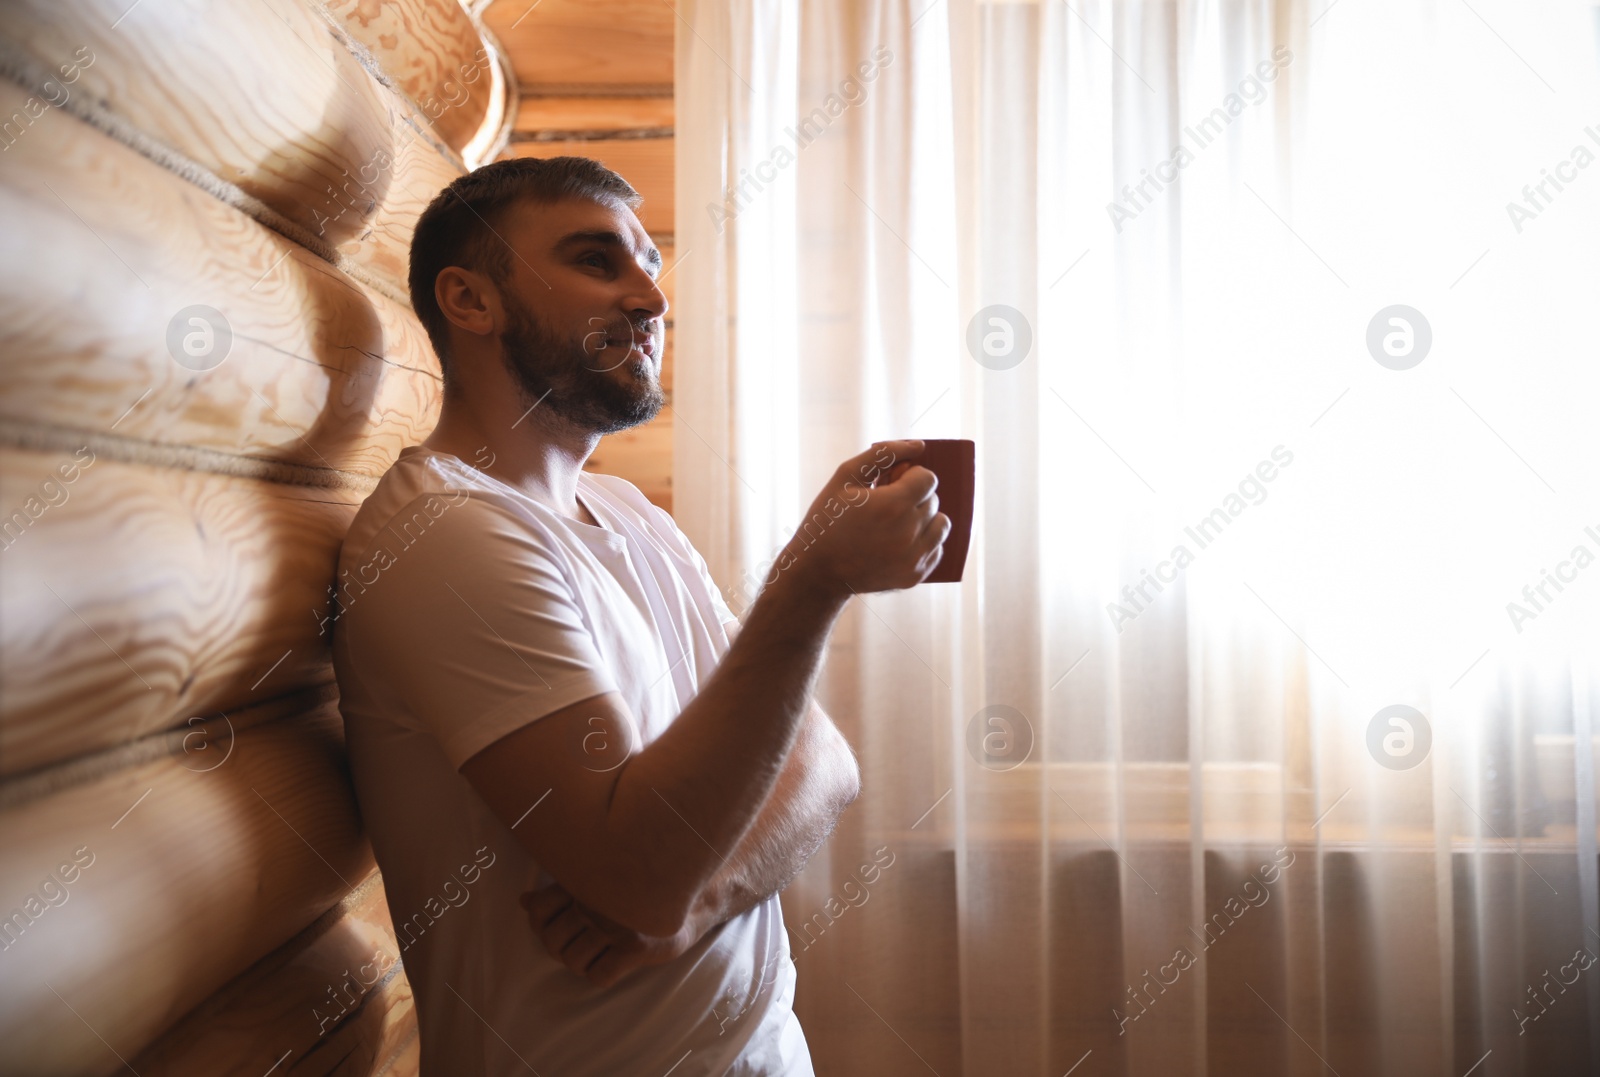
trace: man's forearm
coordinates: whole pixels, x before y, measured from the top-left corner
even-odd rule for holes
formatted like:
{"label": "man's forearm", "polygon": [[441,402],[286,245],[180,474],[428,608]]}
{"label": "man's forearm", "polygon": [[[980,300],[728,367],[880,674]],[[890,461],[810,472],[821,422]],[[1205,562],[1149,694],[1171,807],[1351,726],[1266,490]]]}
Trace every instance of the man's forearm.
{"label": "man's forearm", "polygon": [[[736,848],[694,899],[682,929],[671,939],[646,936],[601,917],[553,882],[523,895],[532,926],[553,958],[600,986],[608,987],[637,968],[677,959],[715,927],[747,911],[787,887],[834,828],[840,814],[859,793],[859,772],[853,751],[823,711],[811,701],[800,730],[771,793]],[[571,943],[586,931],[594,932],[605,946],[598,961]]]}
{"label": "man's forearm", "polygon": [[821,709],[812,703],[801,731],[772,792],[751,827],[731,855],[698,896],[694,913],[704,931],[739,915],[787,887],[831,833],[841,813],[859,793],[859,769],[849,745]]}
{"label": "man's forearm", "polygon": [[618,858],[636,881],[631,896],[646,913],[629,926],[677,930],[691,914],[700,895],[744,839],[771,795],[806,721],[809,700],[831,627],[847,600],[796,574],[799,568],[764,588],[734,641],[699,691],[661,735],[618,767],[597,845]]}

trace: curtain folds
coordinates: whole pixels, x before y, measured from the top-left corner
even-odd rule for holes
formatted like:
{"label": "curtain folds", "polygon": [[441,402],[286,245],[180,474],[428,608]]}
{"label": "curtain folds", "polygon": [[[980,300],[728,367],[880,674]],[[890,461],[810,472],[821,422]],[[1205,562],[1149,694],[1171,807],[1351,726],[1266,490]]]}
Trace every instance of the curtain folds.
{"label": "curtain folds", "polygon": [[864,793],[785,900],[804,1024],[819,1074],[1065,1074],[1583,1074],[1600,1066],[1600,914],[1596,838],[1600,503],[1592,429],[1600,166],[1600,23],[1594,4],[1208,2],[1201,0],[739,4],[679,0],[674,508],[737,612],[748,606],[810,499],[839,462],[878,439],[970,437],[979,452],[976,525],[963,581],[854,599],[833,638],[818,698],[860,753]]}

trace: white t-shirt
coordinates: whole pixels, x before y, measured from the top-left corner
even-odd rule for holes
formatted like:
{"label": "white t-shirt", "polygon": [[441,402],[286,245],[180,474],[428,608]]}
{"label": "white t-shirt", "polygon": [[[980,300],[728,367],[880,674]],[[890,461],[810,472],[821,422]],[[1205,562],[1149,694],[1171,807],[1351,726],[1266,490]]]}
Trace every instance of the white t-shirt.
{"label": "white t-shirt", "polygon": [[[423,1076],[544,1074],[812,1075],[808,1051],[792,1010],[795,974],[777,895],[718,927],[674,962],[638,970],[608,991],[594,986],[549,956],[529,924],[518,895],[548,878],[457,769],[479,750],[547,713],[610,691],[622,694],[648,745],[695,695],[728,646],[729,612],[700,557],[669,516],[620,478],[580,473],[577,492],[600,528],[567,518],[451,455],[412,445],[404,450],[360,509],[340,551],[333,649],[353,778],[416,1002]],[[530,811],[557,811],[553,804],[538,805],[530,788]]]}

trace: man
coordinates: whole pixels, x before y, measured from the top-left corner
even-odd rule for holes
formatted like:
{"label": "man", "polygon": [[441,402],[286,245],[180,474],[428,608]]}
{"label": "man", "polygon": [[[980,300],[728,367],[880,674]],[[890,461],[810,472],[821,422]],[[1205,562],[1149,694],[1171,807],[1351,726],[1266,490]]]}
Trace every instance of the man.
{"label": "man", "polygon": [[353,775],[418,1010],[423,1074],[812,1074],[809,1053],[792,1009],[795,978],[777,895],[804,865],[860,788],[853,752],[810,696],[829,631],[852,593],[911,587],[933,570],[949,529],[929,471],[909,465],[921,442],[884,442],[842,466],[814,505],[826,525],[797,536],[740,628],[683,532],[629,482],[581,470],[601,436],[648,421],[660,408],[660,256],[634,214],[640,198],[622,178],[585,158],[498,161],[454,182],[421,215],[412,246],[410,292],[446,375],[441,420],[423,445],[405,448],[358,513],[340,554],[333,649]]}

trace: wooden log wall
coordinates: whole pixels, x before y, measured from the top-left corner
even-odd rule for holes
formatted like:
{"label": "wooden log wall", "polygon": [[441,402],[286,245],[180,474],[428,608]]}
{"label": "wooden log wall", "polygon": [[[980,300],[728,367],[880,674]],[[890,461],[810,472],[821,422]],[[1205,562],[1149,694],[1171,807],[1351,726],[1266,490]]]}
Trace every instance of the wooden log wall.
{"label": "wooden log wall", "polygon": [[516,116],[517,77],[491,32],[456,0],[73,0],[12,0],[0,31],[0,449],[0,1044],[0,1074],[415,1074],[416,1023],[381,889],[348,777],[327,636],[321,629],[340,541],[361,501],[401,450],[431,432],[441,403],[438,364],[405,296],[408,245],[415,216],[452,177],[499,154]]}

